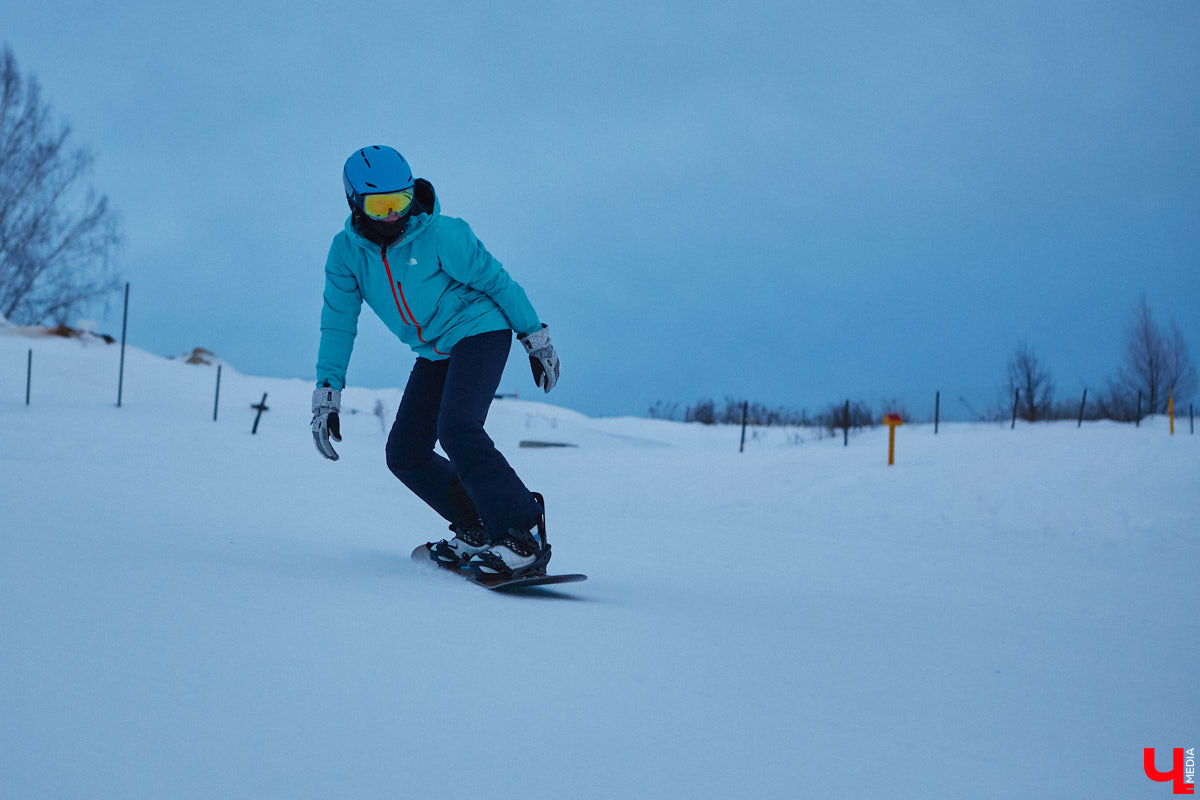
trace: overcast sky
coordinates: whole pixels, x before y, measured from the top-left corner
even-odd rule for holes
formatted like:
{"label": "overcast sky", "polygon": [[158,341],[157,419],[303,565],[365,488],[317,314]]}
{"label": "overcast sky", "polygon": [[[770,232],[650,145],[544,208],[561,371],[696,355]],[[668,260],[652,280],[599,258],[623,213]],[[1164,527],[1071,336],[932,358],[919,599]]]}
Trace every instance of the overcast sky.
{"label": "overcast sky", "polygon": [[[129,341],[163,356],[207,346],[244,373],[314,378],[325,254],[347,213],[339,175],[346,156],[361,145],[391,144],[436,188],[445,214],[463,217],[529,293],[564,361],[561,384],[548,399],[591,414],[644,414],[653,402],[735,397],[815,411],[838,398],[901,398],[923,416],[935,390],[982,405],[995,401],[1009,354],[1024,339],[1051,368],[1062,396],[1100,387],[1119,365],[1124,330],[1142,293],[1161,324],[1179,323],[1196,359],[1200,350],[1200,2],[884,2],[862,3],[547,2],[463,3],[72,2],[0,0],[0,36],[58,114],[97,156],[94,181],[120,212],[125,241],[117,264],[133,288]],[[365,310],[348,383],[374,387],[403,385],[414,357]],[[527,364],[515,349],[502,389],[535,396]],[[102,330],[120,333],[119,301],[100,319]]]}

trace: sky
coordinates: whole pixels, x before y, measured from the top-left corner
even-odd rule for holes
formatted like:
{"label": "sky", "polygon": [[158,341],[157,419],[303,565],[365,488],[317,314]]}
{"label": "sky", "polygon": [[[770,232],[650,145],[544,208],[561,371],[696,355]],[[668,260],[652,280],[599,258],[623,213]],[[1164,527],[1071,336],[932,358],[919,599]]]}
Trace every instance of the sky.
{"label": "sky", "polygon": [[[1126,329],[1143,294],[1160,325],[1178,323],[1196,361],[1200,346],[1200,6],[1194,2],[635,2],[379,3],[353,7],[313,2],[95,3],[0,0],[0,37],[96,161],[93,181],[120,213],[124,243],[113,261],[131,288],[129,342],[164,356],[206,347],[246,374],[314,378],[325,253],[347,216],[340,171],[349,153],[368,144],[392,144],[436,187],[444,214],[463,218],[527,292],[548,328],[564,365],[552,401],[592,415],[645,415],[652,404],[735,398],[817,412],[840,399],[899,400],[917,417],[930,414],[935,390],[950,416],[999,403],[1007,358],[1025,341],[1049,368],[1061,398],[1099,391],[1120,365]],[[347,382],[368,387],[402,386],[414,358],[365,308]],[[500,390],[535,396],[528,365],[516,345]],[[90,314],[104,332],[120,333],[120,298]]]}

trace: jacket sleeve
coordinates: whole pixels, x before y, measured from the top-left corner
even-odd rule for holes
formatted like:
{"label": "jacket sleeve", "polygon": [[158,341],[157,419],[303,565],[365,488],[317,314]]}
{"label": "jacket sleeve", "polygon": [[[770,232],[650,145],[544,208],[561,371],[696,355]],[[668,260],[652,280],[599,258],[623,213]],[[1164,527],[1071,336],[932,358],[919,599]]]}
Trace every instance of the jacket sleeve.
{"label": "jacket sleeve", "polygon": [[542,328],[538,316],[522,287],[514,280],[478,239],[465,221],[450,217],[439,217],[438,248],[441,269],[455,280],[490,297],[505,315],[514,331],[519,334],[527,334]]}
{"label": "jacket sleeve", "polygon": [[327,381],[332,388],[340,390],[344,388],[347,368],[354,345],[363,298],[357,279],[343,261],[336,237],[328,254],[325,270],[325,284],[321,317],[321,333],[317,364],[317,384],[322,385]]}

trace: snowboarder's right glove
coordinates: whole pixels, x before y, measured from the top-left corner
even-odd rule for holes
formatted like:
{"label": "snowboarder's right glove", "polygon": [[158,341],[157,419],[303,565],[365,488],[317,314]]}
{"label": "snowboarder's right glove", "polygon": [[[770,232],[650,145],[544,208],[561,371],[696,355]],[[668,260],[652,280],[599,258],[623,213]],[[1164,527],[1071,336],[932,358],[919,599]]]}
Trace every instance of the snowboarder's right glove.
{"label": "snowboarder's right glove", "polygon": [[540,387],[547,393],[556,385],[560,372],[560,362],[544,324],[541,329],[529,334],[518,336],[528,354],[535,382]]}
{"label": "snowboarder's right glove", "polygon": [[315,388],[312,399],[312,408],[313,412],[312,427],[313,437],[317,448],[321,455],[330,460],[337,461],[339,457],[330,443],[330,438],[337,442],[341,442],[339,413],[340,407],[340,390],[332,389],[327,382],[324,386]]}

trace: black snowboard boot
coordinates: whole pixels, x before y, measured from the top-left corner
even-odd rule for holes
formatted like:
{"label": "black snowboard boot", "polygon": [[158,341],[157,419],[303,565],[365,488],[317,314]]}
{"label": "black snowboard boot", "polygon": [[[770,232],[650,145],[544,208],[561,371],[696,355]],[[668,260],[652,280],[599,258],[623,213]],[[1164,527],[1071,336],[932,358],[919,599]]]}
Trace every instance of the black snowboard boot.
{"label": "black snowboard boot", "polygon": [[468,568],[476,575],[482,578],[514,578],[523,576],[544,574],[551,555],[551,549],[547,540],[543,496],[534,492],[534,499],[543,510],[538,519],[527,528],[512,528],[490,547],[477,552],[469,561]]}
{"label": "black snowboard boot", "polygon": [[482,524],[477,523],[471,526],[450,525],[450,530],[456,533],[454,538],[429,544],[430,558],[442,566],[452,568],[465,567],[473,556],[490,548],[491,542]]}

